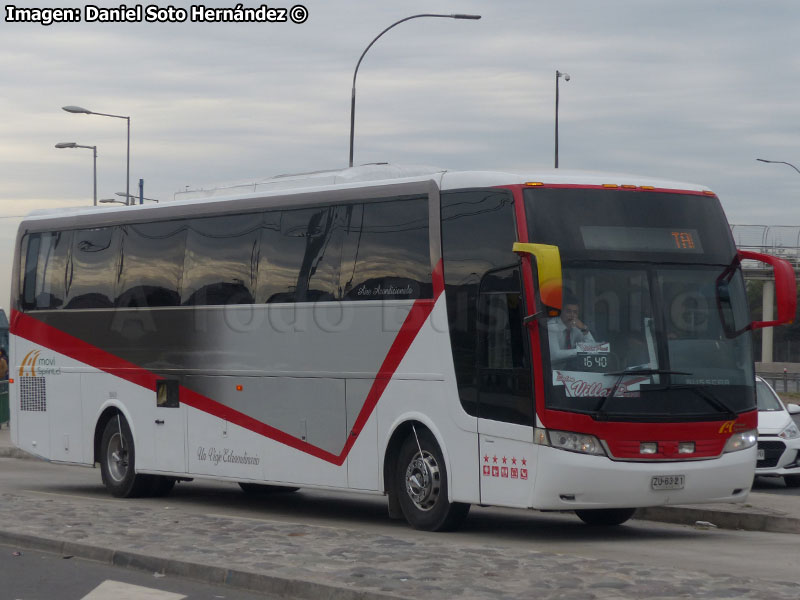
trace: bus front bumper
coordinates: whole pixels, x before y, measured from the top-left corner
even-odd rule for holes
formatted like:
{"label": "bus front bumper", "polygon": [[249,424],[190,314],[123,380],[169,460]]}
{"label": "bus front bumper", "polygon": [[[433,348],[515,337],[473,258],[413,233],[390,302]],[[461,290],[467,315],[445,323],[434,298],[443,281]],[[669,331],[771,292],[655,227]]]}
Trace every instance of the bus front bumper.
{"label": "bus front bumper", "polygon": [[751,489],[755,470],[756,448],[727,453],[715,459],[690,461],[662,462],[633,462],[613,461],[606,457],[585,455],[543,446],[540,450],[531,508],[546,510],[564,510],[606,508],[634,508],[650,506],[720,502],[743,502]]}

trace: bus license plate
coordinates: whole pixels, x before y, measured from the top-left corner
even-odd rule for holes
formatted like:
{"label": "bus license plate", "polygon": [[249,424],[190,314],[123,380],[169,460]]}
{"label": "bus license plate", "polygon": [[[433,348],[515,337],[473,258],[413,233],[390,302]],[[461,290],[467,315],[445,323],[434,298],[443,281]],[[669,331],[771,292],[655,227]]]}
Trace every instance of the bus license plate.
{"label": "bus license plate", "polygon": [[669,476],[653,476],[651,479],[651,488],[654,490],[677,490],[684,489],[685,479],[685,475],[671,475]]}

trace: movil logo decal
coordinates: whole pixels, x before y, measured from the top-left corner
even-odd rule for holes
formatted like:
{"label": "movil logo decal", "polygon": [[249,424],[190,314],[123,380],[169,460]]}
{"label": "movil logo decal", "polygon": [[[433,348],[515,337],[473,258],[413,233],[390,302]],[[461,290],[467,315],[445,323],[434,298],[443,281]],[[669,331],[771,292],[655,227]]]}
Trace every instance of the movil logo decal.
{"label": "movil logo decal", "polygon": [[737,433],[743,431],[747,429],[746,425],[742,423],[738,423],[735,421],[725,421],[721,426],[719,430],[719,434],[730,433]]}
{"label": "movil logo decal", "polygon": [[28,352],[22,360],[20,365],[19,374],[20,377],[34,377],[48,375],[61,375],[61,369],[56,366],[56,361],[55,357],[44,358],[40,358],[41,350],[36,349]]}

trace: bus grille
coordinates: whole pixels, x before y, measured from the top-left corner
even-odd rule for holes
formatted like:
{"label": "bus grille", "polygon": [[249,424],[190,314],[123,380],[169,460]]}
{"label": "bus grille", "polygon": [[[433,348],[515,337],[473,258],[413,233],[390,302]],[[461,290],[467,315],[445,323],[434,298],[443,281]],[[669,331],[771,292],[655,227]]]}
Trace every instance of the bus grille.
{"label": "bus grille", "polygon": [[43,377],[28,377],[24,376],[19,378],[20,390],[20,409],[23,411],[47,411],[46,400],[46,379]]}

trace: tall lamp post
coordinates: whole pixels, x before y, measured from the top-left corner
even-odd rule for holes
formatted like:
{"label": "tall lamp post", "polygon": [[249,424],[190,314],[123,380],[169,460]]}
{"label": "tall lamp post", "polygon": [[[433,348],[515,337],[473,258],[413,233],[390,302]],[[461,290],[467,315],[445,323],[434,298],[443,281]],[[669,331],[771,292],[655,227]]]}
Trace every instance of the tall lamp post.
{"label": "tall lamp post", "polygon": [[402,19],[394,23],[385,29],[372,40],[362,53],[355,68],[353,79],[351,98],[350,133],[349,162],[349,167],[353,167],[354,126],[354,121],[356,90],[356,79],[359,67],[367,51],[374,45],[376,41],[391,29],[404,22],[413,19],[427,17],[460,19],[477,20],[481,18],[481,15],[458,14],[417,14]]}
{"label": "tall lamp post", "polygon": [[94,206],[97,206],[97,150],[97,146],[80,145],[73,142],[63,142],[55,144],[55,148],[59,149],[70,148],[84,148],[93,150],[93,194]]}
{"label": "tall lamp post", "polygon": [[127,148],[126,171],[126,194],[129,194],[130,170],[130,116],[125,116],[94,112],[84,108],[70,105],[61,108],[67,112],[78,114],[85,114],[103,116],[124,119],[127,121]]}
{"label": "tall lamp post", "polygon": [[784,161],[780,161],[761,159],[763,158],[758,158],[755,160],[766,163],[779,164],[784,164],[789,166],[799,173],[800,173],[800,169],[799,169],[794,165],[788,162]]}
{"label": "tall lamp post", "polygon": [[563,76],[565,81],[570,81],[570,75],[556,70],[556,84],[555,107],[555,168],[559,168],[559,115],[559,79]]}
{"label": "tall lamp post", "polygon": [[[159,200],[155,199],[148,198],[141,196],[137,196],[131,195],[128,202],[125,203],[133,205],[136,204],[137,198],[143,202],[144,201],[149,201],[159,203]],[[117,192],[114,194],[121,197],[125,197],[125,194],[122,192]]]}

